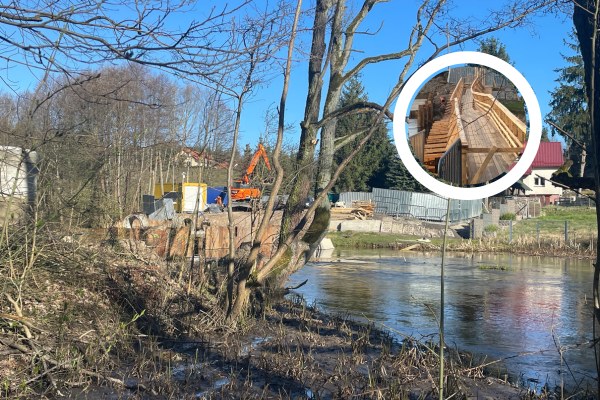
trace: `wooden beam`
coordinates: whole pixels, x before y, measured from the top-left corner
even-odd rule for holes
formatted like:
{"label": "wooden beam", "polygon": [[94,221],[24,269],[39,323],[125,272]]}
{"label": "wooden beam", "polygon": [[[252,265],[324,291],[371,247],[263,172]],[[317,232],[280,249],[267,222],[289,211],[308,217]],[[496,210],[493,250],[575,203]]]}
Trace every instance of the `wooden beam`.
{"label": "wooden beam", "polygon": [[[504,148],[496,148],[496,152],[499,153],[518,153],[523,151],[523,148],[519,147],[508,147]],[[470,148],[466,151],[469,153],[487,153],[489,152],[491,148]]]}
{"label": "wooden beam", "polygon": [[463,186],[467,184],[468,182],[468,173],[467,175],[468,170],[467,155],[468,145],[464,142],[461,141],[461,182]]}
{"label": "wooden beam", "polygon": [[470,180],[470,184],[476,184],[484,170],[486,169],[489,163],[492,159],[497,150],[497,146],[493,146],[489,151],[489,152],[481,165],[475,174]]}

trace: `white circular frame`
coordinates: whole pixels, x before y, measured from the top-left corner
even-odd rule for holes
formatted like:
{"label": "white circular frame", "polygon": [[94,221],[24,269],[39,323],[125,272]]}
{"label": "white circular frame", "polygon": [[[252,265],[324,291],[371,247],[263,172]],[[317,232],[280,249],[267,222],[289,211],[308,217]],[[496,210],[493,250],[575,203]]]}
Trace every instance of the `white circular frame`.
{"label": "white circular frame", "polygon": [[[533,162],[539,147],[542,133],[542,121],[540,107],[536,96],[533,90],[521,73],[508,63],[496,57],[480,52],[463,51],[446,54],[427,63],[417,70],[409,79],[398,98],[394,111],[393,130],[395,143],[401,159],[408,171],[423,185],[440,196],[463,200],[472,200],[490,197],[505,190],[522,177]],[[518,163],[504,176],[496,181],[483,186],[467,188],[452,186],[442,182],[431,176],[419,165],[410,148],[408,140],[406,119],[413,97],[422,84],[436,73],[447,67],[460,64],[476,64],[490,67],[501,73],[515,85],[523,97],[526,104],[529,117],[529,134],[526,147]]]}

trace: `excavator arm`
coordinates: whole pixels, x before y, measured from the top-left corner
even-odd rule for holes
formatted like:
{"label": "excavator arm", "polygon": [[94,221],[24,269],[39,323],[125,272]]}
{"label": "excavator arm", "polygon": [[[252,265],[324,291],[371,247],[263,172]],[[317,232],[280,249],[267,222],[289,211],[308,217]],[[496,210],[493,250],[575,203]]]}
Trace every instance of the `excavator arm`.
{"label": "excavator arm", "polygon": [[251,175],[254,171],[261,157],[262,157],[268,170],[271,171],[271,166],[265,149],[263,145],[259,143],[257,151],[254,154],[247,168],[246,172],[243,177],[242,180],[244,184],[249,184]]}

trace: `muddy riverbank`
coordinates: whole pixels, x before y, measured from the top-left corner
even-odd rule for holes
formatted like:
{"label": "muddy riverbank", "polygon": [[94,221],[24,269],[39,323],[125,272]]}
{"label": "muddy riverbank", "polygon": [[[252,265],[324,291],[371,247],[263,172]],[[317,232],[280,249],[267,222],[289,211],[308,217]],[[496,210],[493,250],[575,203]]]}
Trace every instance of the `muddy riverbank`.
{"label": "muddy riverbank", "polygon": [[[368,399],[437,398],[438,366],[437,349],[433,343],[421,343],[408,339],[400,344],[384,331],[340,317],[332,317],[303,306],[293,300],[279,303],[265,313],[262,318],[249,320],[245,329],[234,332],[204,335],[200,341],[186,340],[163,341],[150,345],[140,345],[139,352],[154,353],[154,361],[143,369],[139,365],[116,372],[129,385],[129,389],[110,386],[91,385],[85,389],[68,390],[68,393],[89,398],[130,396],[135,395],[144,398],[195,398],[218,399],[228,398],[267,399]],[[516,387],[504,381],[504,374],[500,377],[485,375],[491,371],[498,376],[498,370],[481,367],[464,354],[460,356],[450,353],[447,374],[447,392],[461,398],[478,396],[482,398],[510,399],[533,398],[533,394],[526,389]]]}

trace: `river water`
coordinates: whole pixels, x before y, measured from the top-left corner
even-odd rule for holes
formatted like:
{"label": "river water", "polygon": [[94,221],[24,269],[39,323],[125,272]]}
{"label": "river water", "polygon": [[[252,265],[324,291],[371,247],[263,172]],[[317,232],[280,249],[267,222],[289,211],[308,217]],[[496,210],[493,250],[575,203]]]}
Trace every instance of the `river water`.
{"label": "river water", "polygon": [[[559,384],[562,371],[565,386],[573,388],[578,384],[595,386],[594,354],[588,343],[591,338],[591,291],[593,268],[591,261],[568,258],[540,257],[504,254],[482,254],[468,255],[449,253],[445,270],[445,336],[447,345],[493,359],[506,359],[502,362],[520,383],[532,387],[547,383],[552,387]],[[399,252],[388,250],[343,250],[337,252],[331,262],[309,263],[290,278],[290,286],[308,279],[308,283],[295,291],[303,296],[309,305],[316,302],[324,311],[347,315],[356,319],[367,319],[384,325],[398,334],[437,341],[440,289],[440,268],[441,258],[438,254]],[[557,347],[562,345],[564,362],[562,368]]]}

